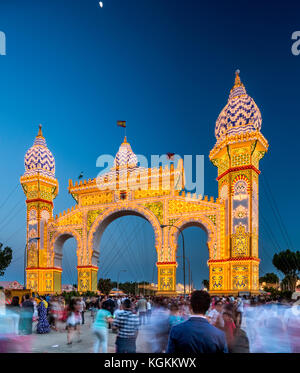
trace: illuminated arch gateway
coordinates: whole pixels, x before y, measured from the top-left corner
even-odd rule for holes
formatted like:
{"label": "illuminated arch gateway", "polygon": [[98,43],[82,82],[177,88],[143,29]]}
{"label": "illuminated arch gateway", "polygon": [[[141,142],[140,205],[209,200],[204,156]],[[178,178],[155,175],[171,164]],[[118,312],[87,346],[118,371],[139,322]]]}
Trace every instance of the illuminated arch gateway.
{"label": "illuminated arch gateway", "polygon": [[[210,154],[211,161],[218,169],[219,198],[196,196],[184,192],[184,172],[182,159],[175,168],[173,163],[163,168],[144,168],[137,166],[137,159],[125,137],[116,156],[114,164],[110,171],[93,180],[75,182],[69,181],[69,190],[76,202],[75,206],[53,218],[53,201],[58,192],[58,183],[55,177],[55,162],[40,128],[33,145],[25,154],[25,173],[20,179],[26,197],[27,211],[27,286],[40,293],[61,292],[62,248],[64,243],[69,237],[74,237],[77,243],[78,273],[78,291],[96,290],[100,241],[102,233],[111,222],[121,216],[134,215],[144,218],[152,225],[155,236],[155,247],[157,254],[158,282],[158,294],[174,295],[176,291],[176,257],[178,230],[172,225],[182,229],[191,226],[198,226],[206,231],[209,255],[210,289],[211,294],[236,294],[243,291],[254,293],[258,292],[258,271],[259,267],[258,248],[258,190],[259,162],[268,148],[268,143],[261,133],[261,114],[253,99],[247,94],[237,72],[234,86],[230,92],[228,102],[217,119],[215,131],[217,141]],[[160,225],[170,225],[163,230]]]}

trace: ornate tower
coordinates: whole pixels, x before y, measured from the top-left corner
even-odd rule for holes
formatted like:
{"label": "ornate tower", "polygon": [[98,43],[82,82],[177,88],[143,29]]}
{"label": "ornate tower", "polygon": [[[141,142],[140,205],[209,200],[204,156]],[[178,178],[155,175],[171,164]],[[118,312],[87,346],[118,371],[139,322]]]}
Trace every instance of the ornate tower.
{"label": "ornate tower", "polygon": [[259,162],[268,149],[268,142],[260,132],[262,120],[260,111],[254,101],[247,93],[237,70],[234,85],[230,92],[228,102],[221,112],[216,122],[215,133],[217,141],[210,154],[211,161],[218,169],[218,185],[219,197],[225,203],[225,253],[226,265],[223,269],[227,276],[227,287],[229,293],[248,292],[257,292],[259,288],[258,279],[259,260],[258,255],[258,209],[259,191],[258,187],[259,177]]}
{"label": "ornate tower", "polygon": [[53,201],[58,192],[58,182],[55,176],[55,161],[53,156],[48,148],[44,137],[42,133],[42,127],[40,124],[39,130],[32,147],[26,152],[24,160],[25,168],[25,172],[20,181],[26,196],[27,214],[27,265],[26,269],[27,287],[35,291],[44,292],[51,289],[56,278],[61,276],[61,270],[53,268],[46,268],[46,250],[43,249],[46,247],[46,231],[45,226],[47,222],[53,215]]}

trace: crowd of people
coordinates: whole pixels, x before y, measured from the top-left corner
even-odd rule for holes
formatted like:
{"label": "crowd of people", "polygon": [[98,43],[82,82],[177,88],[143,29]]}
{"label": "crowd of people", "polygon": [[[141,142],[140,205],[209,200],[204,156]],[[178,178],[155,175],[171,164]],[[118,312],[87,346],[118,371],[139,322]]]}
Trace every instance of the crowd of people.
{"label": "crowd of people", "polygon": [[135,353],[137,349],[137,337],[139,333],[144,342],[142,352],[138,345],[138,352],[165,353],[228,353],[267,352],[300,352],[300,307],[297,302],[282,300],[272,301],[263,296],[243,297],[211,297],[207,291],[195,291],[187,298],[180,297],[174,298],[135,296],[112,297],[108,296],[74,297],[67,302],[63,296],[53,296],[49,295],[37,297],[25,296],[19,304],[19,297],[14,297],[11,304],[7,306],[10,312],[19,315],[18,328],[18,335],[29,335],[34,332],[39,334],[67,332],[66,343],[71,347],[74,341],[80,342],[82,337],[81,327],[86,321],[86,312],[94,337],[94,352],[108,353],[108,342],[110,334],[115,334],[116,338],[115,344],[117,353]]}

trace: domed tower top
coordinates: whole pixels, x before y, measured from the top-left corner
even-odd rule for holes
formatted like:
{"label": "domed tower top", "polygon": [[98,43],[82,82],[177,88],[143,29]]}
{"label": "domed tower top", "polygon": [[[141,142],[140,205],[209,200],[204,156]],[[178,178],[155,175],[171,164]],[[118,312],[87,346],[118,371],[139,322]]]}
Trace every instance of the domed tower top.
{"label": "domed tower top", "polygon": [[248,133],[261,130],[262,119],[260,111],[253,99],[247,94],[245,87],[241,81],[239,75],[240,71],[236,70],[235,83],[229,94],[228,102],[221,112],[216,122],[215,131],[215,135],[217,140],[217,144],[223,141],[226,137]]}
{"label": "domed tower top", "polygon": [[48,148],[44,137],[42,131],[42,127],[40,124],[38,134],[35,139],[33,146],[26,152],[24,160],[25,170],[24,176],[36,175],[38,174],[47,177],[55,179],[55,161],[53,156],[51,152]]}
{"label": "domed tower top", "polygon": [[119,168],[127,167],[128,168],[133,168],[137,166],[138,161],[137,157],[132,150],[130,145],[127,141],[126,135],[124,139],[124,140],[119,149],[116,155],[114,162],[114,167]]}

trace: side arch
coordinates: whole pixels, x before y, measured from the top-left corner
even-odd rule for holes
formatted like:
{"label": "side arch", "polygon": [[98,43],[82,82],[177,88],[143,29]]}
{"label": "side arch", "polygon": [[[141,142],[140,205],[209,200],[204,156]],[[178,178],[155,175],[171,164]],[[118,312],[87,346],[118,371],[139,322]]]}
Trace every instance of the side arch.
{"label": "side arch", "polygon": [[182,230],[189,227],[193,226],[197,226],[203,229],[207,234],[208,239],[207,240],[207,245],[209,253],[209,259],[217,259],[220,252],[218,247],[217,236],[217,228],[209,218],[201,214],[202,215],[188,216],[184,216],[176,221],[174,224],[175,227],[171,227],[169,231],[169,245],[172,251],[172,255],[173,261],[176,261],[176,254],[178,246],[178,238],[180,233],[177,227]]}
{"label": "side arch", "polygon": [[77,245],[77,252],[76,250],[77,258],[77,262],[80,266],[82,262],[82,239],[79,233],[71,228],[68,228],[55,232],[50,241],[49,247],[50,255],[47,256],[50,258],[51,263],[46,263],[50,266],[62,268],[62,252],[64,243],[70,238],[75,238]]}
{"label": "side arch", "polygon": [[143,206],[139,205],[131,206],[125,205],[127,206],[116,206],[112,208],[106,210],[98,216],[92,225],[90,230],[88,234],[88,245],[89,265],[97,266],[99,255],[99,247],[101,238],[104,231],[109,224],[116,219],[123,216],[138,216],[148,221],[152,226],[154,231],[155,241],[155,246],[157,253],[158,257],[158,261],[160,260],[159,255],[162,244],[162,230],[160,226],[160,223],[155,215],[149,210]]}

